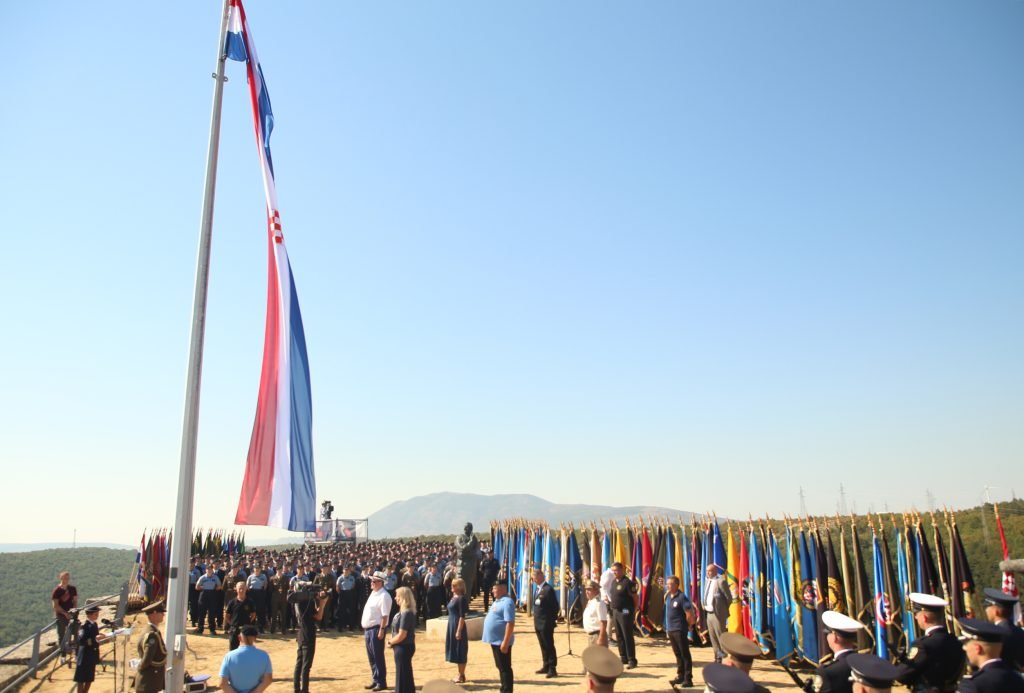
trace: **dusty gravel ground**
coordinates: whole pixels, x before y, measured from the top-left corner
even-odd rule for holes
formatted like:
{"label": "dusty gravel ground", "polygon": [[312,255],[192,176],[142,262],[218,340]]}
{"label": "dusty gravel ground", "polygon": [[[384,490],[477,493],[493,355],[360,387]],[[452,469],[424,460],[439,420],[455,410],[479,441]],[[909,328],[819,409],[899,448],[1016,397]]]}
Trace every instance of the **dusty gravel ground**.
{"label": "dusty gravel ground", "polygon": [[[587,641],[581,630],[574,627],[569,635],[563,625],[556,633],[556,647],[560,656],[558,677],[550,680],[533,673],[541,664],[540,651],[530,617],[521,613],[517,619],[513,661],[516,693],[554,693],[584,690],[584,684],[579,656]],[[359,693],[371,679],[362,633],[328,633],[319,634],[310,685],[311,693],[334,691]],[[675,664],[671,649],[666,640],[637,638],[638,667],[623,674],[616,686],[616,691],[672,691],[668,681],[675,677]],[[417,648],[413,664],[417,688],[435,678],[451,679],[457,674],[456,667],[444,661],[444,640],[429,639],[422,627],[416,634]],[[227,637],[190,634],[188,640],[187,670],[193,674],[211,674],[213,684],[227,648]],[[270,654],[275,676],[271,691],[291,690],[295,656],[294,636],[268,635],[259,639],[258,646]],[[467,683],[460,686],[467,691],[497,691],[498,679],[489,644],[470,642],[467,669]],[[773,690],[799,690],[781,668],[766,661],[757,661],[752,675],[755,680]],[[22,692],[35,690],[67,692],[73,690],[73,668],[63,667],[54,670],[51,681],[38,680],[23,687]],[[690,648],[694,661],[694,688],[679,691],[703,691],[702,667],[713,659],[709,648]],[[96,681],[91,690],[100,693],[116,691],[113,666],[108,666],[106,673],[98,666]],[[388,684],[394,685],[392,654],[388,651]],[[111,663],[111,646],[103,647],[103,662]],[[812,672],[804,671],[800,675],[809,679]],[[574,656],[568,656],[570,638]],[[135,635],[129,650],[134,653]]]}

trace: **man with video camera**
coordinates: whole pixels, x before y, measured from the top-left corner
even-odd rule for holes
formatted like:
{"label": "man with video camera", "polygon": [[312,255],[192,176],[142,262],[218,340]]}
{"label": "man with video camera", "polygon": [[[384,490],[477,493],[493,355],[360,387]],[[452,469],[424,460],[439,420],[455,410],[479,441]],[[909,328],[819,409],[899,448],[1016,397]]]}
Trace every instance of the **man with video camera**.
{"label": "man with video camera", "polygon": [[317,625],[322,619],[329,595],[324,591],[318,591],[311,581],[304,580],[296,580],[287,601],[294,613],[297,627],[297,653],[293,681],[295,693],[309,693],[309,678],[316,647]]}

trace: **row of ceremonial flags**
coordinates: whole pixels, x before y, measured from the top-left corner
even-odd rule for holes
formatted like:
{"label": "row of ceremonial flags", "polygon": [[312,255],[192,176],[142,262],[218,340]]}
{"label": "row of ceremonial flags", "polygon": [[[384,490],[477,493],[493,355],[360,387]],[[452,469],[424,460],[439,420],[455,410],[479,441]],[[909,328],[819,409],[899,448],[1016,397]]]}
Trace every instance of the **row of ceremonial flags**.
{"label": "row of ceremonial flags", "polygon": [[[136,555],[129,581],[130,591],[142,595],[149,601],[167,596],[168,580],[171,558],[172,537],[173,533],[170,529],[162,528],[143,532]],[[198,529],[192,539],[191,556],[232,556],[245,552],[245,533],[241,532],[212,529],[205,531]]]}
{"label": "row of ceremonial flags", "polygon": [[860,646],[892,660],[907,652],[918,635],[910,601],[911,592],[929,593],[947,599],[949,627],[957,629],[956,619],[970,615],[974,581],[953,512],[926,519],[917,514],[808,520],[720,522],[715,516],[693,517],[688,524],[648,518],[619,527],[614,521],[577,529],[570,525],[554,528],[542,522],[513,519],[491,523],[493,553],[502,566],[501,575],[517,603],[530,611],[535,588],[530,573],[538,567],[557,593],[562,614],[573,618],[583,605],[579,588],[583,579],[596,580],[617,561],[637,584],[640,602],[635,624],[643,635],[664,630],[664,578],[676,576],[698,612],[697,635],[706,638],[706,618],[702,606],[709,565],[715,564],[725,576],[734,597],[726,628],[756,641],[764,652],[785,663],[802,660],[818,665],[828,654],[820,618],[825,609],[845,613],[865,624]]}

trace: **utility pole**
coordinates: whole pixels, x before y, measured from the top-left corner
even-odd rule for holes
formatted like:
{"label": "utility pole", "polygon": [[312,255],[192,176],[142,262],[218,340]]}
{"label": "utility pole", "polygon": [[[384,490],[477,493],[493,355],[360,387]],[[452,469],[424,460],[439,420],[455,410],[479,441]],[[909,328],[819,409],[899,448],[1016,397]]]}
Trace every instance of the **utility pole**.
{"label": "utility pole", "polygon": [[840,516],[848,516],[845,490],[843,485],[841,482],[839,491],[840,493],[839,507],[838,509]]}
{"label": "utility pole", "polygon": [[[987,508],[983,506],[981,514],[984,541],[987,545],[990,541],[989,530],[987,520]],[[990,488],[987,484],[984,488],[985,495],[984,496],[984,501],[985,505],[991,505]]]}
{"label": "utility pole", "polygon": [[803,490],[802,485],[799,489],[800,509],[800,515],[805,518],[807,517],[807,512],[806,507],[804,490]]}
{"label": "utility pole", "polygon": [[929,490],[931,489],[926,489],[926,496],[928,508],[930,513],[934,513],[935,507],[935,501],[934,494]]}

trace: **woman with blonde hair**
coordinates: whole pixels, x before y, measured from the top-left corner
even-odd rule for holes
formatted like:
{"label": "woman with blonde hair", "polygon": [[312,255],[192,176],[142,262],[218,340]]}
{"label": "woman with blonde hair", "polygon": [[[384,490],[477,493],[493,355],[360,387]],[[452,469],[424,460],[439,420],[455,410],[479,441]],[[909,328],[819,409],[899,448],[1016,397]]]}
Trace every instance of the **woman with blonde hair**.
{"label": "woman with blonde hair", "polygon": [[415,630],[417,623],[415,598],[410,588],[403,586],[398,589],[394,598],[400,609],[392,623],[392,636],[388,645],[393,651],[396,672],[395,689],[396,693],[415,693],[415,688],[412,665],[412,658],[415,652]]}
{"label": "woman with blonde hair", "polygon": [[465,618],[468,608],[468,600],[466,596],[466,582],[461,578],[455,578],[451,583],[452,597],[447,606],[448,614],[448,624],[446,636],[445,661],[457,664],[459,674],[457,678],[453,679],[453,683],[466,683],[465,673],[468,650],[468,641]]}

